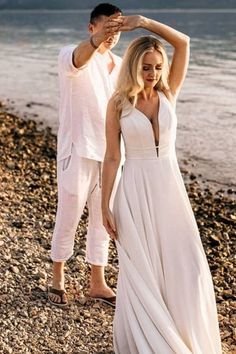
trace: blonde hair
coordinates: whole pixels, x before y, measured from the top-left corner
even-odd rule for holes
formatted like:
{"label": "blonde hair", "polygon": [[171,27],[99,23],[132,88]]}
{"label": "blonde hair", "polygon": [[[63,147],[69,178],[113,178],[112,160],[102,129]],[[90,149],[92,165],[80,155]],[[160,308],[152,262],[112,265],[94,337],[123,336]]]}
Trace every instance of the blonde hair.
{"label": "blonde hair", "polygon": [[157,84],[156,83],[155,89],[161,91],[169,88],[168,83],[169,68],[167,55],[163,45],[156,37],[152,36],[142,36],[132,41],[125,53],[118,79],[115,92],[113,96],[115,104],[116,110],[120,112],[127,104],[129,101],[134,107],[137,101],[138,95],[144,88],[143,80],[141,75],[142,71],[142,65],[143,59],[145,54],[150,52],[154,50],[158,51],[162,55],[163,61],[162,72],[161,77]]}

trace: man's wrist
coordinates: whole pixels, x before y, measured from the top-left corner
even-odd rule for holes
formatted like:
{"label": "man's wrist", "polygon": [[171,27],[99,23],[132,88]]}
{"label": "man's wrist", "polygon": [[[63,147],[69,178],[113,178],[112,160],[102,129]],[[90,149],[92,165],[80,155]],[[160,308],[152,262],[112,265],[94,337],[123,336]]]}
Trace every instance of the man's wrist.
{"label": "man's wrist", "polygon": [[99,48],[99,47],[103,41],[101,38],[102,37],[97,34],[93,34],[95,35],[91,35],[90,39],[90,43],[93,47],[95,49]]}
{"label": "man's wrist", "polygon": [[99,45],[97,45],[94,39],[94,37],[92,34],[90,37],[90,43],[91,45],[95,50],[99,48]]}

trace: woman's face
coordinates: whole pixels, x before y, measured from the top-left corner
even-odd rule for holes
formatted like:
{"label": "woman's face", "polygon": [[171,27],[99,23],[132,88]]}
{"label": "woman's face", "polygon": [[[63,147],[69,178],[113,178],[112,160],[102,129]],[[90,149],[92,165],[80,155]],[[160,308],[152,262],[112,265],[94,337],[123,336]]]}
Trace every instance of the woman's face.
{"label": "woman's face", "polygon": [[160,79],[161,78],[163,63],[163,58],[161,53],[153,49],[153,51],[146,53],[143,58],[142,67],[142,76],[144,83],[144,88],[154,88]]}

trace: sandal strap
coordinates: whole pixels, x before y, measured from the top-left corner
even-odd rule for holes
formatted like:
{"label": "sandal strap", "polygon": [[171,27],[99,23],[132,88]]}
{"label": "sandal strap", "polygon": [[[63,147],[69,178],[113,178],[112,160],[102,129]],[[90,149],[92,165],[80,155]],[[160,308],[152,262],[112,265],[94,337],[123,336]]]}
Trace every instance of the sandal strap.
{"label": "sandal strap", "polygon": [[109,297],[107,298],[105,297],[102,299],[107,300],[111,302],[115,302],[116,300],[116,296],[111,296],[113,297]]}
{"label": "sandal strap", "polygon": [[60,289],[56,289],[51,287],[49,290],[49,294],[50,293],[57,295],[61,297],[65,294],[66,294],[66,291],[64,289],[58,290]]}
{"label": "sandal strap", "polygon": [[97,297],[93,299],[104,301],[103,302],[110,304],[115,305],[116,301],[116,296],[111,296],[113,297]]}

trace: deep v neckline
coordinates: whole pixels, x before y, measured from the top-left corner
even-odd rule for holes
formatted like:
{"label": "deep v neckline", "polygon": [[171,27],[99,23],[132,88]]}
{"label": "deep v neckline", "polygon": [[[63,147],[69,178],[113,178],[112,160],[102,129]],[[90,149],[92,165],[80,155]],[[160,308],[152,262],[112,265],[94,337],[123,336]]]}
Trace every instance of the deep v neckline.
{"label": "deep v neckline", "polygon": [[134,107],[134,109],[138,112],[148,121],[150,126],[152,130],[153,138],[155,147],[159,147],[160,145],[161,134],[160,133],[160,119],[161,101],[161,92],[157,91],[157,94],[159,99],[158,110],[156,118],[157,119],[158,135],[158,145],[156,145],[155,133],[153,128],[153,124],[152,123],[145,113],[144,113],[140,110],[138,108]]}

